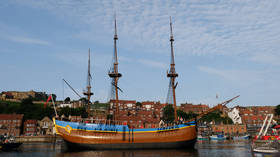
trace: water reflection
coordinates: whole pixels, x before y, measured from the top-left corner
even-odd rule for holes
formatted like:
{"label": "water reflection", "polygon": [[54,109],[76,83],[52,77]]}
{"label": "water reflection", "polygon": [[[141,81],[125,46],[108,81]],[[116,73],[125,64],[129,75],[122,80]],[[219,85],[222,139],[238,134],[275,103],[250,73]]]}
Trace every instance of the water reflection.
{"label": "water reflection", "polygon": [[253,153],[253,155],[252,153],[253,157],[280,157],[280,153],[274,154],[258,153]]}
{"label": "water reflection", "polygon": [[217,157],[250,157],[252,156],[251,152],[250,143],[249,141],[198,141],[197,146],[199,157],[206,157],[210,156]]}
{"label": "water reflection", "polygon": [[109,151],[111,150],[105,151],[92,151],[74,152],[65,152],[57,154],[56,157],[198,157],[198,152],[196,149],[180,150],[166,149],[168,150],[127,150]]}
{"label": "water reflection", "polygon": [[28,157],[32,156],[49,157],[280,157],[280,154],[269,154],[253,153],[251,152],[250,141],[219,141],[215,142],[207,141],[201,141],[203,142],[198,141],[194,149],[182,149],[176,150],[172,149],[162,150],[119,150],[109,151],[111,150],[97,151],[86,151],[72,152],[68,150],[63,147],[65,145],[57,144],[56,145],[50,144],[23,144],[19,150],[10,152],[0,152],[0,157]]}

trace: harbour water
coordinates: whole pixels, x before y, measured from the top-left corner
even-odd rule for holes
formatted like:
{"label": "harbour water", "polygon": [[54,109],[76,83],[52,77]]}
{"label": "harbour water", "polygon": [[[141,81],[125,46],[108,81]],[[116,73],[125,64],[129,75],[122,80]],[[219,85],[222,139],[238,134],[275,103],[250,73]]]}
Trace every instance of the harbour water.
{"label": "harbour water", "polygon": [[249,141],[220,141],[216,142],[210,141],[198,141],[196,144],[194,149],[182,149],[176,150],[172,149],[164,150],[116,150],[112,151],[108,150],[100,151],[70,151],[65,148],[63,144],[49,144],[45,143],[29,144],[23,144],[19,150],[8,152],[0,152],[0,157],[273,157],[280,156],[280,154],[268,155],[270,154],[255,154],[251,152],[250,143]]}

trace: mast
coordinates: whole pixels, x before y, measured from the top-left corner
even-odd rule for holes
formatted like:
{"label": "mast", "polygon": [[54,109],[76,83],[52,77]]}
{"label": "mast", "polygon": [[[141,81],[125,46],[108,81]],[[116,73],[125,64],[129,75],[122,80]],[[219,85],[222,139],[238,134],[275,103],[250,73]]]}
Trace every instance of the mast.
{"label": "mast", "polygon": [[89,116],[90,114],[90,99],[93,94],[91,91],[91,79],[92,79],[90,71],[90,49],[89,47],[88,56],[88,66],[87,81],[87,85],[86,87],[87,89],[88,90],[83,93],[86,97],[87,96],[88,103],[87,110]]}
{"label": "mast", "polygon": [[173,104],[174,112],[174,116],[175,122],[177,122],[177,118],[176,103],[176,98],[175,91],[177,84],[177,82],[175,86],[175,80],[178,75],[175,70],[175,64],[174,55],[173,44],[174,40],[172,28],[172,20],[170,16],[170,37],[171,51],[171,55],[170,68],[168,72],[167,70],[167,77],[170,78],[169,88],[168,92],[167,101],[168,104]]}
{"label": "mast", "polygon": [[119,106],[118,91],[119,87],[118,86],[118,79],[122,76],[121,73],[118,72],[118,64],[117,47],[117,42],[118,38],[117,33],[117,27],[116,14],[115,16],[115,20],[114,25],[115,29],[114,40],[114,48],[113,61],[113,65],[110,70],[108,74],[111,79],[112,77],[111,90],[111,100],[113,100],[113,101],[114,119],[116,120],[118,119],[119,111]]}

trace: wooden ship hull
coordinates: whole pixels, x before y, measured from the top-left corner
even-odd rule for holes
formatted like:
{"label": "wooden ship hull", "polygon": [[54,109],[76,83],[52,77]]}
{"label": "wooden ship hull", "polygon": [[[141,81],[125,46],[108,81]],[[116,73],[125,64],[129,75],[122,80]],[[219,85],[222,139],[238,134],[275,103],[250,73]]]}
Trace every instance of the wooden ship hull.
{"label": "wooden ship hull", "polygon": [[195,121],[168,127],[158,128],[131,129],[129,129],[127,125],[110,125],[104,124],[86,123],[82,123],[54,120],[56,133],[62,137],[66,143],[68,147],[76,149],[80,148],[87,149],[145,149],[174,148],[193,148],[196,141],[197,134],[196,129],[196,125]]}

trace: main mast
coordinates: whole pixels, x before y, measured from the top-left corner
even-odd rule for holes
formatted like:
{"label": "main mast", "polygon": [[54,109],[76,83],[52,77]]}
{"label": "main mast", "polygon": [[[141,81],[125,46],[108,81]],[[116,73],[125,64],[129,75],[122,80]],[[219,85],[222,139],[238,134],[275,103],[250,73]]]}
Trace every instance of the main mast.
{"label": "main mast", "polygon": [[86,97],[87,96],[88,103],[87,110],[89,116],[90,114],[90,99],[93,94],[91,91],[91,79],[92,79],[90,71],[90,50],[89,48],[88,55],[88,66],[87,81],[87,91],[83,93]]}
{"label": "main mast", "polygon": [[176,104],[176,100],[175,89],[177,85],[177,83],[175,86],[175,80],[178,75],[175,70],[175,66],[174,55],[173,45],[174,39],[172,29],[172,21],[170,16],[170,38],[171,50],[171,54],[170,69],[167,73],[167,77],[171,78],[170,79],[168,94],[167,99],[167,103],[169,104],[173,104],[174,112],[175,123],[176,121],[177,123],[177,117]]}
{"label": "main mast", "polygon": [[117,28],[116,15],[115,17],[115,27],[114,42],[114,50],[113,61],[113,65],[110,70],[108,74],[111,79],[112,77],[112,81],[111,86],[112,87],[111,94],[111,100],[113,100],[113,101],[114,119],[116,120],[118,119],[119,111],[119,106],[118,91],[119,87],[118,86],[118,78],[122,76],[121,73],[118,72],[118,64],[117,47],[117,42],[118,38],[117,33]]}

